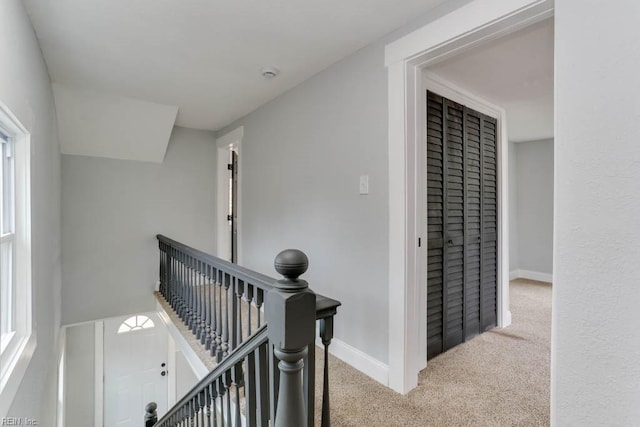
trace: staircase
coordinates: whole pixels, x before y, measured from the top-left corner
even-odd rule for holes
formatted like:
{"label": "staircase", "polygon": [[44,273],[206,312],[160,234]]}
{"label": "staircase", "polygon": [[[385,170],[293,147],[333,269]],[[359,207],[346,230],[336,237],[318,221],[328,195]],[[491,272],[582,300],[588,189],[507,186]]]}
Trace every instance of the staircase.
{"label": "staircase", "polygon": [[205,253],[158,234],[160,257],[160,293],[217,364],[210,373],[158,420],[155,402],[146,406],[145,427],[203,426],[262,426],[297,427],[314,426],[316,325],[324,347],[325,357],[323,384],[321,426],[330,426],[328,348],[333,336],[333,320],[340,302],[314,293],[300,276],[308,269],[308,259],[303,252],[291,249],[280,252],[275,258],[275,268],[284,278],[277,280]]}

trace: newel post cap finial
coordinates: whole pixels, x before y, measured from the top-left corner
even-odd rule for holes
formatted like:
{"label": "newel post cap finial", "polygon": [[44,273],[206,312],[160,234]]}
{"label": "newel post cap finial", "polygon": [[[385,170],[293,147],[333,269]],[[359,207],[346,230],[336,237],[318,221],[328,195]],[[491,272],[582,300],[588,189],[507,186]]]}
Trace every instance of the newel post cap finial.
{"label": "newel post cap finial", "polygon": [[149,413],[151,413],[155,412],[157,408],[157,404],[154,402],[149,402],[145,407],[145,411]]}
{"label": "newel post cap finial", "polygon": [[275,285],[280,288],[291,289],[299,289],[308,287],[307,281],[297,279],[307,271],[309,262],[308,257],[302,251],[295,249],[287,249],[282,251],[275,257],[274,266],[277,272],[284,276],[284,279],[278,280]]}
{"label": "newel post cap finial", "polygon": [[149,402],[145,407],[145,416],[144,418],[145,422],[145,426],[151,426],[157,422],[157,414],[156,412],[157,406],[156,402]]}

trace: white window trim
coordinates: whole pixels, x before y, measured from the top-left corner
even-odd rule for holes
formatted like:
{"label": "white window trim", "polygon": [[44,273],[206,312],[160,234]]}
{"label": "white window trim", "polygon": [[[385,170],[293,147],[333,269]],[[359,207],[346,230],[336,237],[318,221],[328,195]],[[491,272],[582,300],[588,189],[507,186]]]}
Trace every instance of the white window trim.
{"label": "white window trim", "polygon": [[36,347],[36,335],[33,329],[32,303],[31,264],[31,220],[30,143],[30,134],[4,104],[0,103],[0,122],[4,130],[8,131],[14,143],[15,163],[15,226],[14,230],[15,256],[16,305],[17,309],[15,318],[16,332],[0,357],[2,362],[0,366],[0,418],[5,417],[14,399],[16,393],[21,383]]}

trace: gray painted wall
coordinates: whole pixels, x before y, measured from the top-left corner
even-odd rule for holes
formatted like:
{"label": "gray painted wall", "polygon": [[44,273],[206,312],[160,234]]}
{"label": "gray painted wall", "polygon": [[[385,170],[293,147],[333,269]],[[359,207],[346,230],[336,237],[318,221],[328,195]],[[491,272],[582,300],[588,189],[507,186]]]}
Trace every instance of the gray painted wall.
{"label": "gray painted wall", "polygon": [[[305,277],[315,291],[340,300],[343,304],[336,319],[335,336],[384,363],[388,363],[388,209],[388,131],[387,70],[384,64],[384,47],[388,43],[467,2],[453,1],[442,5],[429,15],[342,60],[223,130],[219,136],[243,124],[244,136],[241,150],[243,265],[274,276],[273,259],[280,250],[294,246],[306,252],[310,260],[309,270]],[[359,176],[367,174],[370,179],[370,195],[358,195]]]}
{"label": "gray painted wall", "polygon": [[20,386],[8,412],[8,416],[36,418],[43,425],[55,425],[55,389],[57,375],[56,356],[60,317],[60,160],[55,111],[48,73],[31,24],[21,1],[17,0],[5,0],[0,3],[0,56],[3,60],[0,76],[0,99],[31,133],[31,173],[32,295],[34,319],[33,325],[37,338],[37,347]]}
{"label": "gray painted wall", "polygon": [[216,150],[214,135],[210,132],[175,127],[172,134],[164,163],[158,164],[77,156],[63,155],[63,233],[62,246],[63,256],[62,275],[63,324],[154,310],[155,302],[152,292],[158,277],[158,256],[156,234],[161,233],[211,253],[215,250],[215,212]]}
{"label": "gray painted wall", "polygon": [[86,323],[72,326],[66,329],[64,382],[65,394],[65,422],[64,427],[85,427],[91,424],[94,418],[95,372],[95,323]]}
{"label": "gray painted wall", "polygon": [[182,351],[176,351],[175,353],[176,373],[175,371],[176,379],[176,398],[179,400],[198,383],[198,378],[184,355]]}
{"label": "gray painted wall", "polygon": [[509,263],[510,271],[513,271],[519,268],[519,252],[518,248],[519,244],[518,231],[517,200],[517,196],[518,192],[517,187],[517,158],[516,154],[517,144],[509,141],[508,148],[509,152],[508,165],[508,172],[509,176],[508,180],[509,202]]}
{"label": "gray painted wall", "polygon": [[[519,269],[549,274],[553,274],[553,208],[554,182],[554,147],[553,140],[538,141],[510,144],[515,159],[510,156],[510,194],[513,198],[510,202],[511,216],[510,230],[515,230],[510,239],[510,256],[514,256],[516,250],[515,261],[510,261],[511,270]],[[512,189],[515,188],[515,196]]]}

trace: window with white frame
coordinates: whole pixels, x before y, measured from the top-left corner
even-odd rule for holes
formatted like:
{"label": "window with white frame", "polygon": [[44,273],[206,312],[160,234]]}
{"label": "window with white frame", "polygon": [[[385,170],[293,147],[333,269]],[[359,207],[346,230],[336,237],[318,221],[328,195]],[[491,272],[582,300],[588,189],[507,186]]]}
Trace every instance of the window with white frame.
{"label": "window with white frame", "polygon": [[0,198],[2,202],[0,209],[0,339],[0,352],[4,353],[16,331],[15,318],[15,297],[16,293],[15,270],[15,228],[14,224],[15,210],[15,174],[13,146],[14,140],[0,127],[1,158],[0,163]]}
{"label": "window with white frame", "polygon": [[4,105],[0,103],[0,298],[0,417],[2,417],[20,384],[36,345],[35,335],[32,331],[30,207],[30,141],[28,132]]}

